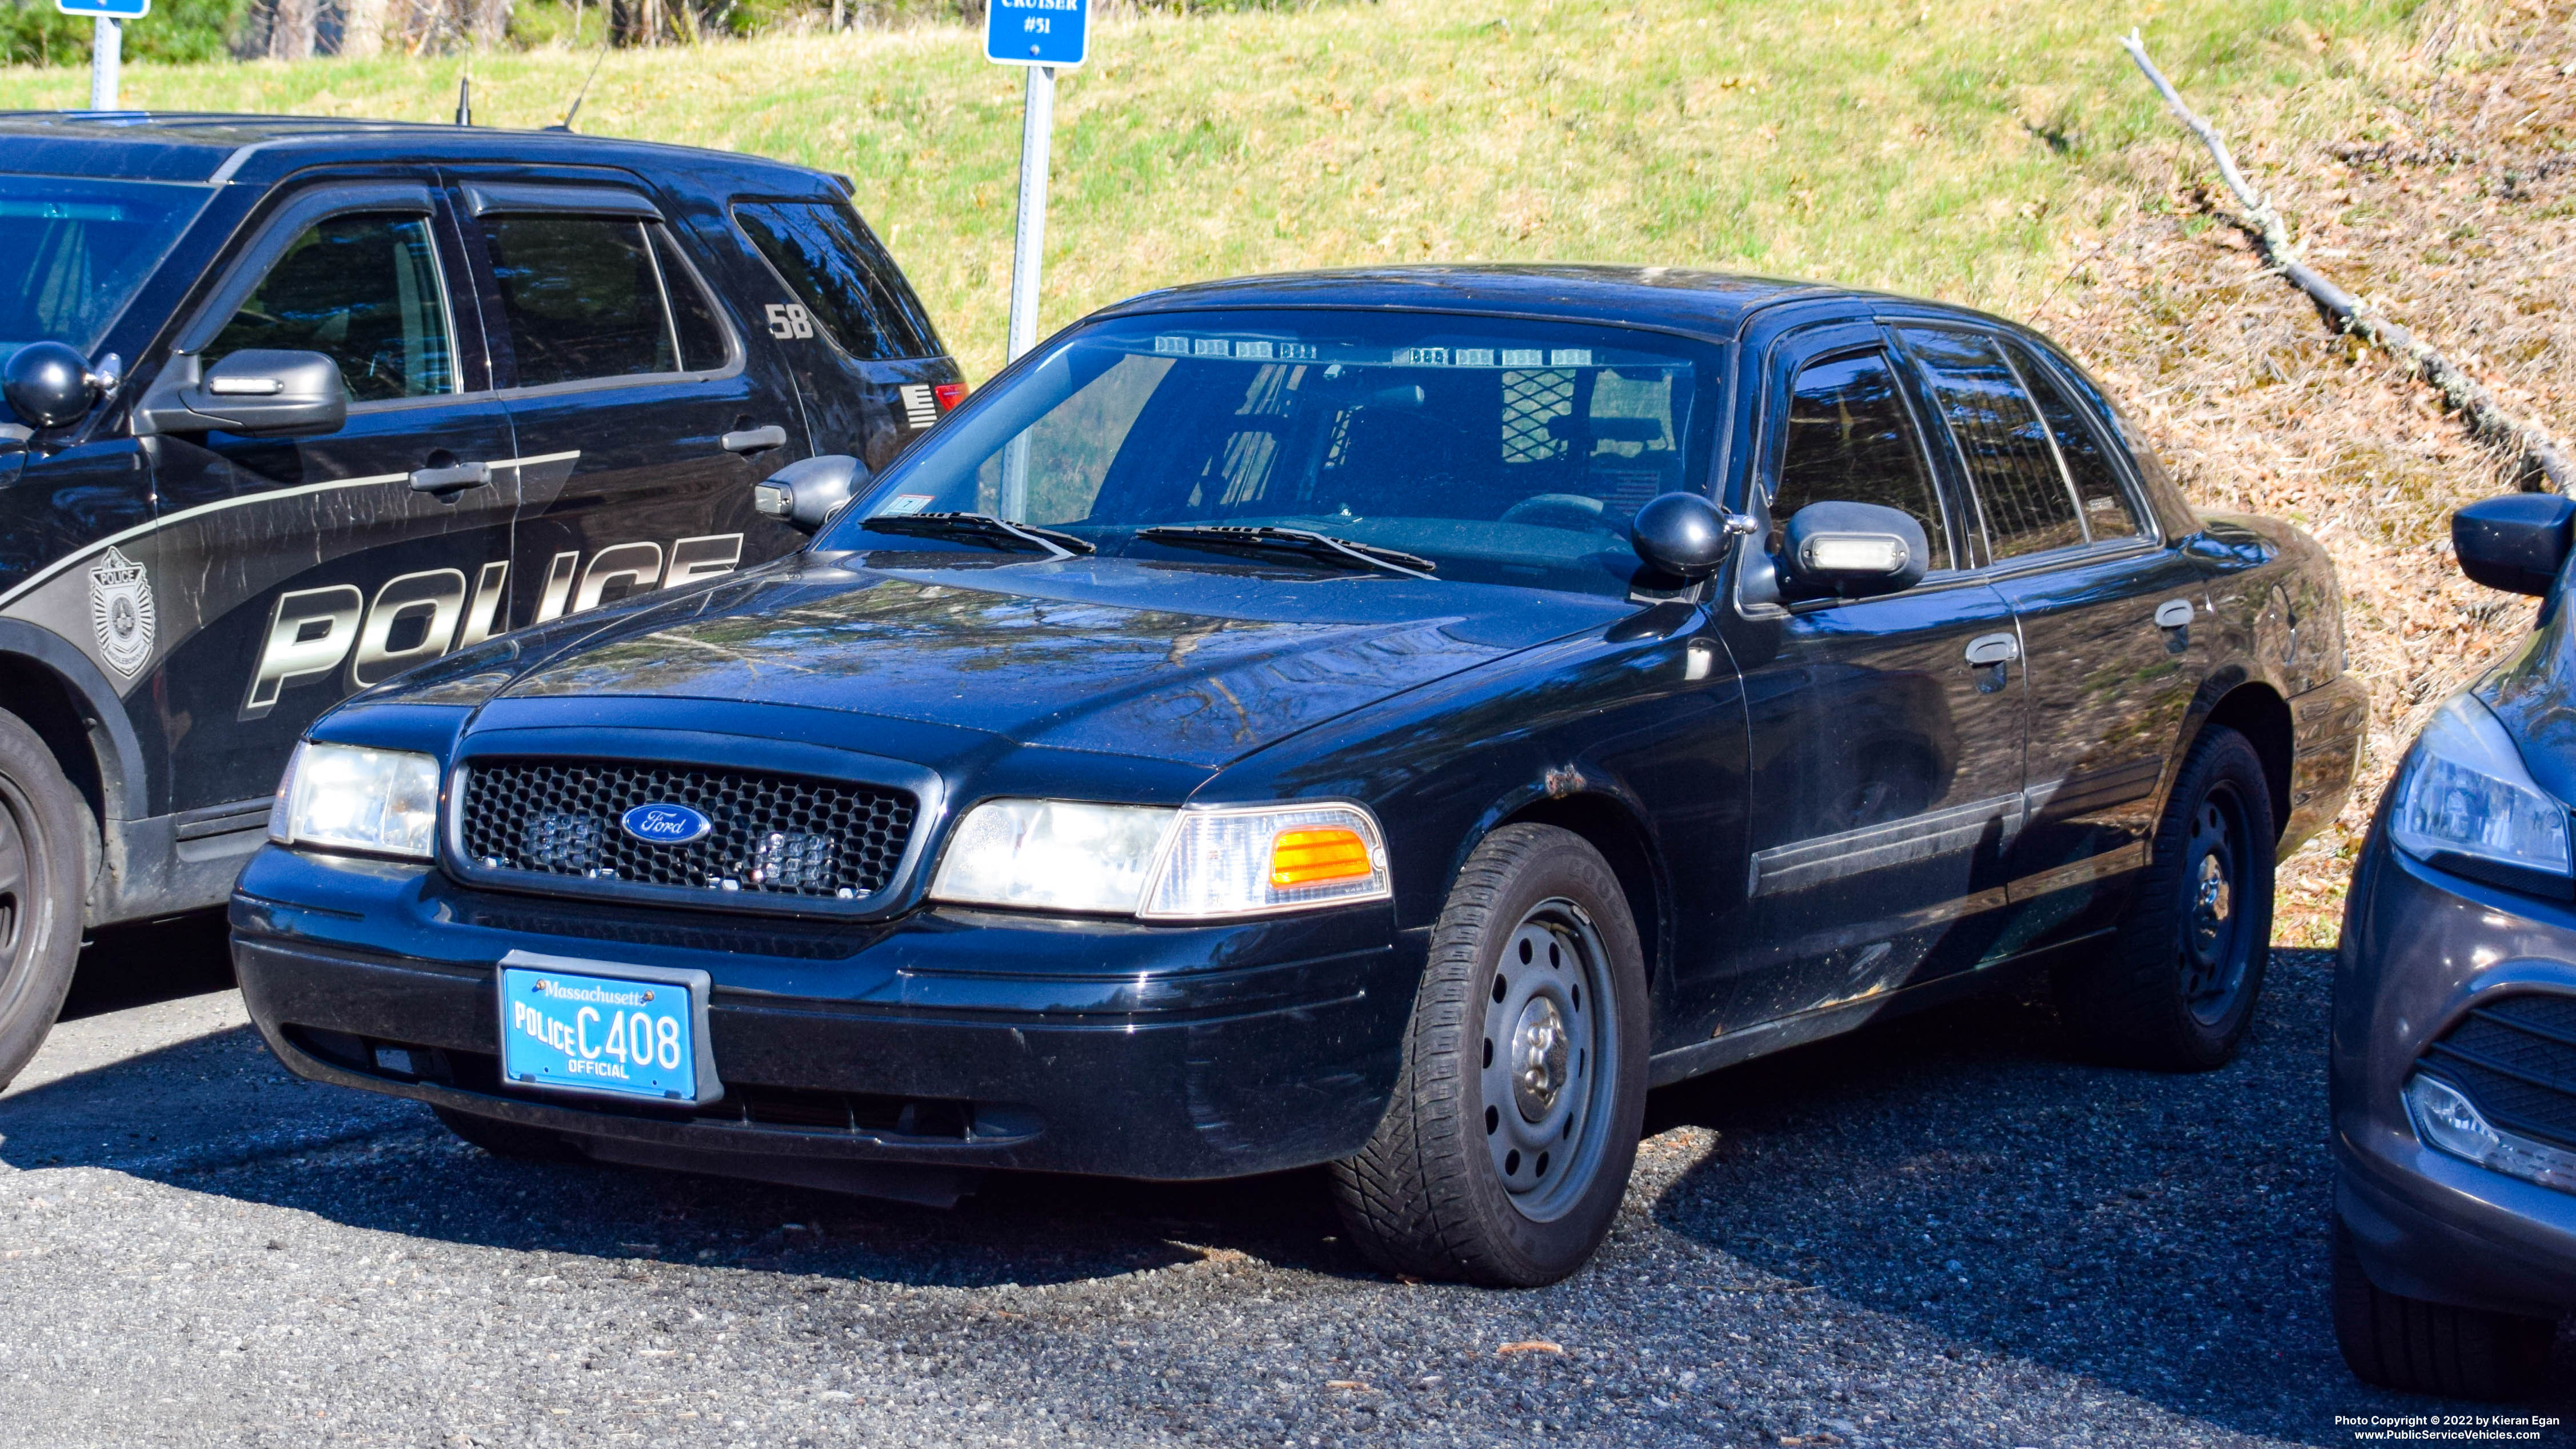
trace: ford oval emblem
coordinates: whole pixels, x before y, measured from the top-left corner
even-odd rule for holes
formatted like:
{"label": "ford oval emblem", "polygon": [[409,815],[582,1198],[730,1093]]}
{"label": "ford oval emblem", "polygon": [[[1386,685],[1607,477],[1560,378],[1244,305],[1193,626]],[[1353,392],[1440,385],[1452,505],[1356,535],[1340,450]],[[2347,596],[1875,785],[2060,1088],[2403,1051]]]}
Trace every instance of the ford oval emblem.
{"label": "ford oval emblem", "polygon": [[663,845],[682,845],[701,839],[713,829],[709,817],[691,807],[673,803],[647,803],[629,809],[620,818],[621,828],[631,837],[650,844]]}

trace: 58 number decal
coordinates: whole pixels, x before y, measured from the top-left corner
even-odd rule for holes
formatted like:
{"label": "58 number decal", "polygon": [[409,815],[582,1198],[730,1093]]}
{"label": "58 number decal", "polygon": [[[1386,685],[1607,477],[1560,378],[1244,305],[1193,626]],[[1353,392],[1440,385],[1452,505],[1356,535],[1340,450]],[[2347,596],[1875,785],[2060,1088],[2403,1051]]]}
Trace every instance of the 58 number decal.
{"label": "58 number decal", "polygon": [[806,308],[798,304],[774,304],[766,306],[766,318],[770,335],[779,339],[810,338],[815,335],[812,321]]}

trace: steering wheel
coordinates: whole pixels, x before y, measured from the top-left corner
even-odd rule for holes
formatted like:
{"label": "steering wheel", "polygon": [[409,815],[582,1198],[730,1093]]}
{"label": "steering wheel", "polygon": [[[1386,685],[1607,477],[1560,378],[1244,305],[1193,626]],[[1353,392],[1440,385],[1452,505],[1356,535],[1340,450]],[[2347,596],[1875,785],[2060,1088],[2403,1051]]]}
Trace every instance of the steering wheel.
{"label": "steering wheel", "polygon": [[1607,511],[1602,500],[1581,494],[1550,493],[1534,495],[1514,504],[1502,513],[1499,522],[1580,532],[1603,531],[1607,522]]}

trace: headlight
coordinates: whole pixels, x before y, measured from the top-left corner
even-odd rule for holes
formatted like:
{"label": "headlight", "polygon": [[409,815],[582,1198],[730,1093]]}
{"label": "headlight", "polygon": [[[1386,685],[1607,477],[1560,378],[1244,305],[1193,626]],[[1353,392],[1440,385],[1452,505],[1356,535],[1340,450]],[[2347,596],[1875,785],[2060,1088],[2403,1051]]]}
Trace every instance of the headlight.
{"label": "headlight", "polygon": [[1376,821],[1366,811],[1347,804],[1184,811],[1176,822],[1173,841],[1138,916],[1172,920],[1259,914],[1307,906],[1382,898],[1390,893],[1384,846]]}
{"label": "headlight", "polygon": [[281,844],[310,845],[425,858],[432,856],[440,776],[439,761],[425,754],[308,742],[299,744],[289,762],[270,820],[270,837]]}
{"label": "headlight", "polygon": [[1167,828],[1177,812],[1171,809],[1035,800],[999,800],[979,805],[961,821],[932,887],[932,897],[951,902],[1126,915],[1135,911]]}
{"label": "headlight", "polygon": [[2476,698],[2463,693],[2442,706],[2425,729],[2398,782],[2389,818],[2391,837],[2401,849],[2432,864],[2526,888],[2561,888],[2572,872],[2567,811],[2534,784],[2508,732]]}
{"label": "headlight", "polygon": [[1030,800],[1002,800],[978,805],[960,824],[932,887],[933,898],[958,903],[1115,914],[1170,921],[1236,917],[1385,897],[1389,892],[1384,846],[1376,821],[1362,808],[1338,804],[1188,810]]}

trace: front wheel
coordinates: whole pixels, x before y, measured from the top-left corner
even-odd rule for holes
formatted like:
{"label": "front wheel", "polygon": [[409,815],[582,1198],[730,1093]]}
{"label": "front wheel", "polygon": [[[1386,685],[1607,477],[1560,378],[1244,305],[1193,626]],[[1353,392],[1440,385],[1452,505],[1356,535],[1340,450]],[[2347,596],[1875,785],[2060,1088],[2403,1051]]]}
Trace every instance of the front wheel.
{"label": "front wheel", "polygon": [[59,1013],[77,965],[93,832],[87,808],[40,737],[14,715],[0,711],[0,1087],[12,1080],[38,1050]]}
{"label": "front wheel", "polygon": [[2057,969],[2052,990],[2062,1018],[2089,1054],[2112,1063],[2168,1071],[2205,1071],[2231,1061],[2250,1027],[2266,973],[2273,906],[2275,824],[2263,762],[2249,739],[2232,728],[2214,725],[2203,730],[2185,756],[2154,839],[2149,868],[2105,953]]}
{"label": "front wheel", "polygon": [[1487,836],[1462,870],[1438,922],[1411,1019],[1402,1074],[1378,1131],[1360,1153],[1333,1166],[1337,1202],[1348,1231],[1372,1260],[1389,1271],[1502,1286],[1534,1287],[1564,1278],[1586,1262],[1610,1229],[1633,1163],[1646,1089],[1646,978],[1636,929],[1618,880],[1602,856],[1581,837],[1556,827],[1512,824]]}

